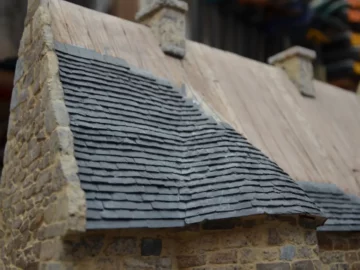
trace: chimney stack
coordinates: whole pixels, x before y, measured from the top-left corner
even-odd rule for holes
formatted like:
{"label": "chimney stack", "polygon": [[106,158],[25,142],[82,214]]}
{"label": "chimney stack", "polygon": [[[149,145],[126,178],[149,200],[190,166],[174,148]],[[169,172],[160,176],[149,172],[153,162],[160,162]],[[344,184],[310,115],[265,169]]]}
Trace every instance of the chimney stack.
{"label": "chimney stack", "polygon": [[316,57],[315,51],[305,48],[299,46],[295,46],[277,54],[273,56],[268,59],[269,64],[282,68],[287,74],[289,78],[295,85],[298,89],[302,95],[309,97],[315,97],[315,89],[313,84],[314,72],[312,62]]}
{"label": "chimney stack", "polygon": [[188,6],[186,2],[179,0],[147,0],[144,4],[140,5],[140,10],[136,15],[136,20],[150,27],[158,40],[160,46],[164,53],[180,58],[184,58],[186,51],[185,47],[186,45],[186,15],[188,8]]}

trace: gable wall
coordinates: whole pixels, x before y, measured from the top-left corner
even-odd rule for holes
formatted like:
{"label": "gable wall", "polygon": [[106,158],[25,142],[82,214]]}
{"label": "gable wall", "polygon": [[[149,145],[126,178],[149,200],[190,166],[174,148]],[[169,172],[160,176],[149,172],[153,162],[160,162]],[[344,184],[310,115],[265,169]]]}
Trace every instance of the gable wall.
{"label": "gable wall", "polygon": [[[292,216],[276,218],[263,216],[239,219],[235,221],[227,220],[223,222],[209,223],[200,229],[199,226],[192,226],[182,229],[155,229],[100,231],[92,232],[67,239],[65,243],[65,259],[67,263],[73,263],[73,270],[92,270],[99,269],[110,270],[114,269],[159,270],[177,269],[188,270],[233,270],[238,269],[247,270],[288,269],[303,270],[321,269],[319,260],[315,229],[309,229],[314,224],[302,220],[298,223],[298,218]],[[163,242],[160,256],[141,256],[143,238],[159,239]]]}
{"label": "gable wall", "polygon": [[68,125],[68,117],[62,97],[63,93],[58,76],[58,66],[56,54],[53,50],[53,39],[50,24],[50,16],[44,7],[39,7],[39,1],[29,0],[29,10],[25,29],[21,43],[15,78],[15,86],[12,94],[11,109],[3,169],[0,185],[0,269],[49,269],[52,261],[58,261],[62,243],[61,237],[70,232],[83,231],[85,227],[85,197],[76,174],[77,168],[73,154],[72,135]]}
{"label": "gable wall", "polygon": [[360,270],[360,233],[356,232],[341,232],[337,233],[331,232],[318,232],[317,235],[319,246],[320,256],[323,266],[323,270],[347,270],[345,269],[354,270]]}

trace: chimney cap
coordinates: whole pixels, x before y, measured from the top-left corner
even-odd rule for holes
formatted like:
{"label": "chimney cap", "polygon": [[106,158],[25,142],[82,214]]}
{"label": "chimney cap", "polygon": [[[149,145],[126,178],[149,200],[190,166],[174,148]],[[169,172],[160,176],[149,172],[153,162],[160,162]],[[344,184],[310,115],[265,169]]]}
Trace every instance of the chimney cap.
{"label": "chimney cap", "polygon": [[150,4],[150,5],[147,6],[141,9],[136,13],[135,18],[138,21],[140,21],[149,15],[164,7],[172,8],[183,12],[187,12],[188,10],[188,4],[185,2],[181,0],[152,0]]}
{"label": "chimney cap", "polygon": [[316,58],[316,52],[312,50],[299,46],[295,46],[272,56],[268,58],[268,63],[273,65],[274,64],[278,62],[281,62],[291,57],[298,56],[305,58],[307,58],[312,61],[313,60]]}

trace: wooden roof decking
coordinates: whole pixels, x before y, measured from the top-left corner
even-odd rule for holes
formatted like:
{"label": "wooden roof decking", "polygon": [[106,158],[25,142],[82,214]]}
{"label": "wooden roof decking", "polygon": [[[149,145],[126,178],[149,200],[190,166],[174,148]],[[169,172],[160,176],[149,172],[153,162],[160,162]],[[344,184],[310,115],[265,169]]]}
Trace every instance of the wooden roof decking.
{"label": "wooden roof decking", "polygon": [[306,180],[333,183],[347,191],[360,194],[360,176],[356,181],[356,169],[360,171],[360,144],[356,138],[360,138],[360,106],[356,96],[328,85],[316,82],[317,98],[311,99],[302,97],[283,71],[271,66],[260,63],[223,51],[190,41],[187,42],[187,56],[182,60],[164,55],[150,29],[141,25],[83,8],[61,0],[52,0],[48,2],[52,16],[52,25],[55,39],[60,42],[83,47],[126,60],[131,65],[148,70],[155,75],[163,77],[178,85],[185,84],[187,91],[197,97],[210,113],[214,112],[223,120],[229,123],[278,164],[296,180]]}

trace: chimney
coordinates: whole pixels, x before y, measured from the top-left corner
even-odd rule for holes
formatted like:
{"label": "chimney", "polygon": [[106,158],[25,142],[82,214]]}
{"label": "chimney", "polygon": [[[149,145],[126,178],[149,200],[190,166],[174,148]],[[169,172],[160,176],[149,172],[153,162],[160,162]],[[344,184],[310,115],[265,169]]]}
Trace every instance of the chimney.
{"label": "chimney", "polygon": [[186,45],[186,13],[188,9],[188,5],[186,2],[179,0],[148,0],[146,1],[141,1],[140,10],[136,15],[136,20],[150,27],[158,40],[160,46],[164,53],[179,58],[184,58],[186,51],[185,47]]}
{"label": "chimney", "polygon": [[269,64],[282,68],[287,74],[289,78],[295,85],[298,89],[302,95],[309,97],[315,97],[315,89],[313,84],[314,72],[312,62],[316,57],[316,52],[299,46],[295,46],[277,54],[273,56],[268,59]]}

